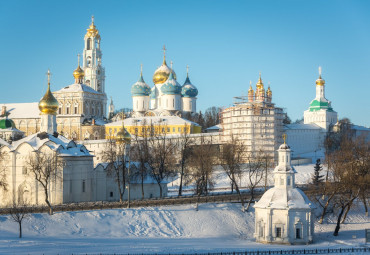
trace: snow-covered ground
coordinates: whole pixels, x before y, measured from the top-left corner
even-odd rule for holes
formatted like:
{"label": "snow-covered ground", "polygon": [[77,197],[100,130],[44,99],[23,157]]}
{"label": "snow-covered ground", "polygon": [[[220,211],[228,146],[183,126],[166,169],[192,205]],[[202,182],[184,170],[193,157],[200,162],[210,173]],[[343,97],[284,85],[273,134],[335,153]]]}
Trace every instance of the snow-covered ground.
{"label": "snow-covered ground", "polygon": [[[224,203],[226,204],[199,204],[199,211],[195,211],[195,205],[152,207],[75,212],[56,213],[52,216],[45,214],[34,214],[23,222],[23,239],[18,239],[18,227],[17,223],[12,222],[9,216],[0,216],[0,254],[52,254],[121,253],[177,253],[228,252],[249,250],[334,248],[343,247],[365,247],[365,228],[370,229],[370,220],[365,215],[361,204],[354,206],[349,215],[346,222],[342,226],[338,237],[332,236],[335,226],[335,216],[329,216],[323,225],[315,224],[315,230],[314,243],[310,245],[289,246],[275,245],[267,245],[255,243],[253,235],[254,231],[254,210],[242,214],[240,204]],[[298,184],[303,184],[310,180],[313,172],[313,164],[308,165],[296,166],[296,180]],[[216,188],[229,189],[230,185],[226,175],[218,168],[215,174]],[[178,187],[178,179],[168,185],[175,192]],[[268,182],[272,185],[272,174]],[[242,184],[247,180],[245,175]]]}
{"label": "snow-covered ground", "polygon": [[[215,192],[224,191],[230,190],[230,181],[228,177],[225,173],[221,166],[216,166],[214,172],[213,176],[215,183],[214,190]],[[296,184],[306,184],[310,182],[312,178],[314,171],[314,164],[308,164],[304,165],[294,166],[297,172],[295,176]],[[169,195],[176,196],[178,192],[178,189],[180,182],[179,178],[173,178],[175,179],[170,179],[170,183],[168,185],[169,191]],[[242,188],[246,189],[248,182],[248,175],[244,174],[242,178],[240,183]],[[184,194],[189,195],[194,193],[193,188],[194,190],[194,185],[184,186],[185,191]],[[268,170],[268,180],[267,182],[269,186],[273,185],[273,173],[272,175],[273,168]],[[323,165],[322,175],[326,176],[326,169]],[[263,179],[259,186],[264,186],[264,179]],[[185,190],[189,190],[188,192]]]}
{"label": "snow-covered ground", "polygon": [[215,252],[276,249],[298,249],[352,247],[360,247],[365,246],[364,229],[370,228],[369,218],[365,216],[360,206],[355,206],[349,216],[347,223],[343,224],[338,237],[334,238],[332,234],[335,226],[335,219],[330,217],[324,225],[316,224],[314,244],[296,246],[266,245],[255,243],[253,235],[254,229],[254,210],[242,214],[239,204],[225,203],[227,204],[201,204],[196,212],[193,205],[154,207],[130,209],[119,209],[96,211],[55,213],[52,217],[46,214],[35,214],[24,221],[24,235],[22,239],[17,238],[18,234],[18,225],[10,220],[9,216],[0,216],[0,254],[39,254],[114,253],[176,253]]}

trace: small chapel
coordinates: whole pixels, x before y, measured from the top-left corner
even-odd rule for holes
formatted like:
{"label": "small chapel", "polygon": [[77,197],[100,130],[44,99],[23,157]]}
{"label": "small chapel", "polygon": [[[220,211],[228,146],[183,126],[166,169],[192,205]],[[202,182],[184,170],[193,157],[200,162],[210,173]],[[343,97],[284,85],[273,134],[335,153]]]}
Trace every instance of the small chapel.
{"label": "small chapel", "polygon": [[297,188],[295,184],[295,175],[296,171],[291,164],[291,148],[285,143],[286,135],[284,135],[284,144],[280,145],[278,152],[278,165],[274,170],[274,187],[265,192],[259,201],[254,205],[255,211],[255,236],[257,242],[266,243],[291,244],[308,244],[313,241],[314,225],[312,211],[315,207],[304,193],[304,192]]}

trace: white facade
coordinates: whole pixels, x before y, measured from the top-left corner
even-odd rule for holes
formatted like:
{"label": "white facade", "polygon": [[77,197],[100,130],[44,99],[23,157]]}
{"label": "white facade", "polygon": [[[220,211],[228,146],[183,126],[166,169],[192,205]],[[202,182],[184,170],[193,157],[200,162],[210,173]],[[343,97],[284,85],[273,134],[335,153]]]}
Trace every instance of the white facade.
{"label": "white facade", "polygon": [[305,194],[299,189],[295,187],[295,170],[291,165],[291,151],[289,146],[284,143],[279,148],[278,152],[279,163],[274,172],[274,187],[268,190],[254,206],[255,210],[255,236],[257,242],[268,243],[295,244],[307,244],[313,241],[314,226],[312,212],[313,206]]}

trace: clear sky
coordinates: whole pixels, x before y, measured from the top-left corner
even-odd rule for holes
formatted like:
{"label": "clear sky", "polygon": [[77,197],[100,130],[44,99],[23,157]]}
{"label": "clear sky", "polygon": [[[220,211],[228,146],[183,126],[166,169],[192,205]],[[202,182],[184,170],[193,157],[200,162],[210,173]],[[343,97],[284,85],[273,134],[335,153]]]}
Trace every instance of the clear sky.
{"label": "clear sky", "polygon": [[370,80],[370,1],[343,0],[309,1],[298,0],[246,1],[229,0],[163,1],[28,1],[0,1],[0,99],[0,103],[36,102],[44,95],[46,87],[46,72],[49,67],[52,73],[52,90],[57,90],[74,82],[72,74],[77,64],[77,54],[83,51],[83,38],[91,21],[91,15],[95,15],[95,23],[102,37],[101,46],[103,54],[102,63],[106,70],[106,90],[108,97],[112,96],[117,109],[123,107],[133,107],[130,92],[131,85],[138,80],[142,62],[145,81],[152,87],[152,76],[156,68],[161,65],[163,56],[162,47],[166,44],[168,64],[171,59],[180,84],[185,81],[187,64],[190,68],[189,74],[192,82],[199,90],[197,105],[199,111],[214,106],[228,107],[232,104],[234,96],[246,94],[251,79],[255,86],[260,71],[265,85],[270,81],[273,94],[273,102],[284,108],[293,121],[301,117],[315,95],[315,81],[318,76],[318,66],[322,66],[323,77],[326,81],[326,95],[341,118],[348,117],[356,124],[370,126],[369,86]]}

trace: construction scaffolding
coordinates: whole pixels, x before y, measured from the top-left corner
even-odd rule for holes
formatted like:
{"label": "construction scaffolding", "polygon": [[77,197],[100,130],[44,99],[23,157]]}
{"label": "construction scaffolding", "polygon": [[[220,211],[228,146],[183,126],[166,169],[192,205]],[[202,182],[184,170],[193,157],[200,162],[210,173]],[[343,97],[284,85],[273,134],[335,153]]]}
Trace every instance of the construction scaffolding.
{"label": "construction scaffolding", "polygon": [[230,141],[231,137],[235,136],[247,145],[247,150],[253,154],[259,151],[263,151],[267,155],[277,161],[277,153],[276,151],[282,142],[283,126],[283,122],[285,115],[283,108],[276,107],[273,103],[262,101],[258,101],[248,102],[248,98],[244,96],[239,97],[234,97],[234,106],[224,109],[221,114],[220,118],[220,122],[223,130],[221,140],[223,142]]}

